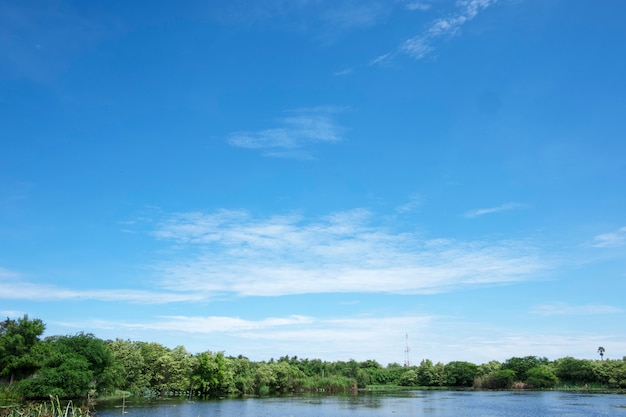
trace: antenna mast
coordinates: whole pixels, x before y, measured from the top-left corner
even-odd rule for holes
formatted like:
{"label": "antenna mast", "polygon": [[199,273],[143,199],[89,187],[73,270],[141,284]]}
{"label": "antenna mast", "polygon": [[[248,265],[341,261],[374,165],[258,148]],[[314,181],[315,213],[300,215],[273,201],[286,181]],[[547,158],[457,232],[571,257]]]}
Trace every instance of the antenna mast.
{"label": "antenna mast", "polygon": [[406,340],[405,351],[404,349],[405,357],[405,367],[411,367],[410,358],[409,352],[410,354],[410,349],[408,341],[408,332],[405,336]]}

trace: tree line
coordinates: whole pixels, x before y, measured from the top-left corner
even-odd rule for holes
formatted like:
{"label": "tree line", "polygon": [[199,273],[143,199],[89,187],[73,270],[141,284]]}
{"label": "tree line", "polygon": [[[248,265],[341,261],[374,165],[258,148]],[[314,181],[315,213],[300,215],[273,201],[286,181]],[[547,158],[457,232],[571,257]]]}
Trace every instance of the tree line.
{"label": "tree line", "polygon": [[374,360],[326,361],[285,356],[267,361],[252,361],[244,356],[227,356],[222,352],[207,351],[193,355],[182,346],[169,348],[158,343],[127,340],[102,340],[88,333],[41,338],[46,326],[40,319],[29,319],[27,315],[17,320],[7,319],[0,323],[0,376],[4,389],[22,398],[47,398],[51,395],[64,398],[85,397],[90,394],[107,395],[119,389],[142,397],[176,395],[210,397],[277,394],[296,392],[352,392],[374,385],[392,385],[412,387],[472,387],[480,389],[504,389],[519,388],[542,389],[567,386],[581,386],[622,389],[626,388],[626,360],[603,360],[604,348],[600,351],[602,360],[578,359],[567,357],[552,361],[537,356],[513,357],[503,362],[493,361],[479,365],[463,361],[455,361],[445,364],[425,359],[417,366],[383,365]]}

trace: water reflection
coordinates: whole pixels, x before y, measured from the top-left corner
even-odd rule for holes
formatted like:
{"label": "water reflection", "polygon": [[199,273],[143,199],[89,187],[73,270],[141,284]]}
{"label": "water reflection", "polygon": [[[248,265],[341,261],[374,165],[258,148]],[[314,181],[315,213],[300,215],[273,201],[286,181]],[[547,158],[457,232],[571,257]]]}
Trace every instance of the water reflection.
{"label": "water reflection", "polygon": [[[492,392],[410,391],[401,393],[385,394],[362,394],[354,396],[299,396],[198,401],[174,400],[127,403],[126,415],[133,417],[201,417],[205,416],[236,417],[376,417],[384,416],[401,417],[417,416],[440,417],[477,416],[484,417],[626,417],[626,396],[605,394],[592,395],[554,392]],[[100,404],[99,417],[121,416],[120,404]]]}

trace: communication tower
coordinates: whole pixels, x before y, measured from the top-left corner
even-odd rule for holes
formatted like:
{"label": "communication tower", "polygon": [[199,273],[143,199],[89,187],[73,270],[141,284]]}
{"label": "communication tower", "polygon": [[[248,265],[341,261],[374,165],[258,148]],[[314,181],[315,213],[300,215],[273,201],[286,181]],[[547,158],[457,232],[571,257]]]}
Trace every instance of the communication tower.
{"label": "communication tower", "polygon": [[405,336],[406,340],[405,349],[404,351],[405,355],[405,364],[404,362],[405,367],[409,367],[411,366],[410,359],[410,349],[408,341],[408,332]]}

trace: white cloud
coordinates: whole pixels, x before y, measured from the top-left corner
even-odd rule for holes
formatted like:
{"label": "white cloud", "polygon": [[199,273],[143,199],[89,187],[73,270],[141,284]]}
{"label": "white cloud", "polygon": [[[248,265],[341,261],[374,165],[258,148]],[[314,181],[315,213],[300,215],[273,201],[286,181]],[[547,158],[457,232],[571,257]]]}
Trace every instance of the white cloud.
{"label": "white cloud", "polygon": [[416,11],[414,10],[425,11],[431,9],[431,5],[422,1],[406,0],[401,0],[401,1],[404,5],[404,6],[407,10]]}
{"label": "white cloud", "polygon": [[227,354],[243,354],[257,360],[264,360],[284,354],[295,355],[304,358],[320,358],[328,360],[346,360],[350,358],[361,360],[388,356],[390,361],[401,360],[406,333],[423,333],[434,318],[427,315],[404,315],[383,317],[357,316],[323,318],[292,315],[284,317],[275,317],[252,320],[223,316],[216,317],[178,316],[169,316],[157,317],[153,320],[132,322],[101,320],[78,321],[55,324],[75,328],[88,328],[93,331],[114,331],[118,337],[124,337],[125,332],[131,332],[136,336],[143,332],[164,336],[163,343],[167,339],[175,341],[169,345],[179,344],[181,333],[187,334],[186,342],[197,343],[196,347],[189,345],[190,351],[201,351],[206,349],[206,339],[211,340],[214,347],[217,343],[227,350]]}
{"label": "white cloud", "polygon": [[[436,19],[430,23],[422,33],[403,42],[399,48],[400,52],[404,53],[418,60],[424,58],[432,52],[435,48],[434,43],[440,39],[451,37],[459,33],[462,26],[473,19],[483,10],[496,3],[498,0],[460,0],[456,2],[456,8],[454,12],[446,17]],[[412,3],[417,7],[419,2]]]}
{"label": "white cloud", "polygon": [[392,55],[391,53],[386,53],[381,55],[380,55],[369,62],[369,65],[376,65],[384,62],[388,60]]}
{"label": "white cloud", "polygon": [[352,74],[353,72],[352,68],[348,68],[346,69],[334,72],[333,75],[336,76],[344,76]]}
{"label": "white cloud", "polygon": [[374,24],[383,16],[388,12],[388,6],[385,1],[373,0],[353,0],[340,2],[335,1],[328,4],[331,4],[322,15],[322,20],[334,27],[338,26],[345,28],[354,28],[370,26]]}
{"label": "white cloud", "polygon": [[169,290],[197,291],[209,294],[234,293],[243,296],[276,296],[292,294],[357,292],[364,293],[435,293],[453,290],[461,286],[500,284],[534,279],[549,268],[548,262],[540,258],[533,247],[521,242],[500,241],[492,242],[427,239],[411,233],[396,233],[383,227],[372,225],[373,215],[364,209],[332,214],[320,219],[308,220],[296,215],[256,218],[243,211],[219,211],[212,213],[181,213],[166,219],[154,233],[157,238],[171,241],[179,247],[179,254],[154,266],[163,277],[162,285]]}
{"label": "white cloud", "polygon": [[596,315],[619,314],[624,312],[623,309],[613,306],[593,304],[574,306],[562,303],[556,303],[558,304],[546,305],[541,305],[533,307],[530,312],[534,314],[549,316],[556,315]]}
{"label": "white cloud", "polygon": [[496,207],[479,209],[473,210],[465,213],[463,217],[472,218],[479,217],[484,215],[489,214],[505,211],[519,209],[526,207],[524,204],[516,203],[508,203]]}
{"label": "white cloud", "polygon": [[0,299],[11,300],[48,301],[76,301],[83,300],[116,301],[146,304],[155,304],[202,300],[203,296],[193,293],[186,294],[183,292],[157,292],[128,289],[102,289],[80,290],[70,289],[52,285],[24,281],[15,274],[5,275],[0,274]]}
{"label": "white cloud", "polygon": [[222,23],[234,24],[272,21],[272,27],[300,33],[309,33],[319,40],[333,41],[336,35],[345,31],[370,27],[376,24],[387,16],[393,9],[393,3],[387,0],[257,0],[253,2],[233,0],[226,5],[220,5],[214,13]]}
{"label": "white cloud", "polygon": [[414,211],[420,207],[422,206],[422,198],[418,195],[413,195],[415,196],[411,196],[408,202],[397,207],[396,210],[399,213],[406,213]]}
{"label": "white cloud", "polygon": [[587,332],[515,330],[508,327],[495,326],[488,322],[468,322],[465,318],[438,316],[427,314],[400,314],[385,316],[377,315],[341,316],[328,318],[298,316],[272,317],[253,320],[224,316],[163,316],[141,321],[79,320],[63,323],[50,323],[76,329],[89,329],[102,337],[103,333],[116,337],[140,340],[145,335],[150,335],[150,340],[173,347],[184,341],[184,345],[192,352],[224,350],[227,355],[243,354],[254,360],[266,360],[284,355],[296,355],[301,358],[316,358],[332,361],[354,359],[359,361],[373,359],[385,364],[393,362],[403,363],[407,334],[410,350],[410,361],[417,365],[423,358],[446,363],[455,360],[466,360],[478,364],[494,360],[502,361],[515,356],[545,356],[552,359],[568,356],[585,358],[595,354],[595,349],[589,347],[590,341],[597,341],[617,352],[626,349],[626,343],[621,334]]}
{"label": "white cloud", "polygon": [[255,131],[234,132],[228,136],[227,141],[232,146],[255,150],[262,150],[266,156],[301,157],[310,157],[308,150],[312,145],[319,143],[336,143],[342,140],[342,129],[333,119],[334,114],[342,110],[335,107],[320,107],[309,109],[302,109],[290,112],[290,116],[279,119],[277,127]]}
{"label": "white cloud", "polygon": [[614,232],[602,234],[595,236],[593,240],[593,246],[599,248],[614,247],[626,245],[626,227],[623,227]]}
{"label": "white cloud", "polygon": [[[205,317],[175,316],[162,316],[151,322],[124,322],[94,321],[89,323],[87,327],[107,329],[124,329],[143,330],[165,332],[178,332],[200,334],[210,334],[223,332],[228,333],[236,333],[244,331],[256,331],[269,329],[279,327],[303,325],[312,323],[315,319],[303,316],[293,315],[288,317],[278,318],[267,318],[259,320],[247,320],[236,317],[212,316]],[[69,323],[64,324],[77,327]]]}
{"label": "white cloud", "polygon": [[23,317],[26,313],[21,311],[15,310],[1,310],[0,313],[0,321],[1,321],[6,318],[12,318],[14,319]]}

